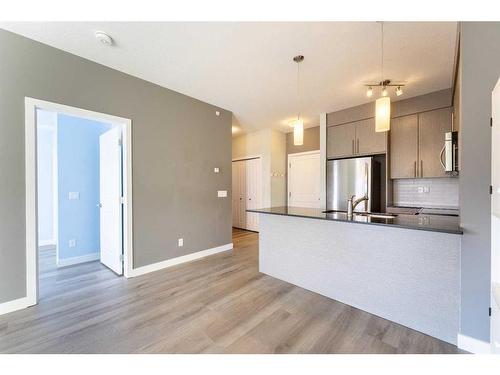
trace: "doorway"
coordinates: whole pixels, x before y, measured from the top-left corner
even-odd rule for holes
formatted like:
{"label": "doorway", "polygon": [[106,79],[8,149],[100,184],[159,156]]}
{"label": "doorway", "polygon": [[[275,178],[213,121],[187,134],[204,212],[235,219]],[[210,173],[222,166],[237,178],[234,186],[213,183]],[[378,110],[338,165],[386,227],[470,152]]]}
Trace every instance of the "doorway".
{"label": "doorway", "polygon": [[51,272],[53,277],[58,270],[72,266],[74,274],[84,264],[94,264],[115,274],[129,277],[132,269],[132,249],[131,154],[131,120],[30,98],[25,98],[26,122],[25,126],[26,158],[26,226],[27,292],[30,305],[38,303],[40,278],[45,278]]}
{"label": "doorway", "polygon": [[321,208],[320,158],[320,150],[313,151],[290,154],[288,156],[288,178],[287,182],[288,190],[288,206],[297,207]]}

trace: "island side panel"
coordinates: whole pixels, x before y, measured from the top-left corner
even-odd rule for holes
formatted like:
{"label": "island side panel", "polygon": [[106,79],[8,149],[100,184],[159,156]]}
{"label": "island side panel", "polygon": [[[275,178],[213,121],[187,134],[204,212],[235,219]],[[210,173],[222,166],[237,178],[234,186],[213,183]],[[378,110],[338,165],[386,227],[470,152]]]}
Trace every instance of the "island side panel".
{"label": "island side panel", "polygon": [[459,326],[459,307],[460,235],[419,230],[415,230],[276,215],[260,214],[259,257],[259,268],[261,272],[398,323],[456,345]]}

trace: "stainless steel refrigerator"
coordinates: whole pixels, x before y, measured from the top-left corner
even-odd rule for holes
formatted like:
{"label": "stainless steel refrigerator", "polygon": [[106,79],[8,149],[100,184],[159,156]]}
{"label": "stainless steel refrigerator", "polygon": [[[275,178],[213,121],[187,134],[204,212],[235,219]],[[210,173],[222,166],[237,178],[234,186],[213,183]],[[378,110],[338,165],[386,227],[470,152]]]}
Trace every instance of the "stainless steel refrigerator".
{"label": "stainless steel refrigerator", "polygon": [[381,189],[380,180],[380,163],[372,157],[357,158],[334,160],[329,160],[327,164],[327,210],[347,211],[347,202],[349,197],[354,195],[356,199],[367,195],[368,201],[362,202],[356,207],[355,212],[380,212],[380,195]]}

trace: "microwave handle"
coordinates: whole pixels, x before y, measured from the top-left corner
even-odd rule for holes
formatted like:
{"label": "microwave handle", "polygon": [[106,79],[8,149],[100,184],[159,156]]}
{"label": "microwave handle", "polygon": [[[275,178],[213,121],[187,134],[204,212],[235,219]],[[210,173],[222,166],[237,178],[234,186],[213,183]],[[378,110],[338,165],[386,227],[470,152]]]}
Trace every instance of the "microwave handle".
{"label": "microwave handle", "polygon": [[442,150],[441,150],[439,159],[442,166],[445,171],[446,171],[446,167],[443,161],[443,156],[446,146],[443,146]]}

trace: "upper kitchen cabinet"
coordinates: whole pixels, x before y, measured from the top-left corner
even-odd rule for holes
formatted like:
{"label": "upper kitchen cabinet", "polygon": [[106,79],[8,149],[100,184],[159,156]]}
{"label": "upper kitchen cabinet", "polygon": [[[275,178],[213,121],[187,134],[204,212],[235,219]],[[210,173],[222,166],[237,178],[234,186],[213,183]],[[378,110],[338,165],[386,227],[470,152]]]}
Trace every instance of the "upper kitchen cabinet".
{"label": "upper kitchen cabinet", "polygon": [[390,141],[390,164],[391,178],[417,178],[418,140],[418,115],[414,115],[402,116],[391,120]]}
{"label": "upper kitchen cabinet", "polygon": [[375,121],[374,117],[369,119],[363,120],[356,122],[356,154],[361,155],[365,155],[385,153],[387,150],[387,132],[375,132]]}
{"label": "upper kitchen cabinet", "polygon": [[387,149],[387,133],[379,133],[375,132],[375,122],[374,118],[362,120],[345,124],[328,127],[327,142],[327,154],[328,158],[336,158],[385,153]]}
{"label": "upper kitchen cabinet", "polygon": [[421,178],[444,177],[446,176],[440,160],[441,153],[444,143],[444,136],[446,132],[451,131],[452,123],[452,108],[448,107],[395,118],[391,119],[390,142],[390,177],[394,179],[401,178]]}
{"label": "upper kitchen cabinet", "polygon": [[353,156],[355,153],[355,139],[356,135],[355,130],[355,126],[351,123],[342,125],[332,126],[327,129],[327,158],[336,158]]}
{"label": "upper kitchen cabinet", "polygon": [[420,162],[419,167],[419,173],[420,177],[447,177],[440,160],[444,142],[444,134],[452,130],[452,108],[444,108],[442,109],[425,112],[419,114],[419,158]]}

